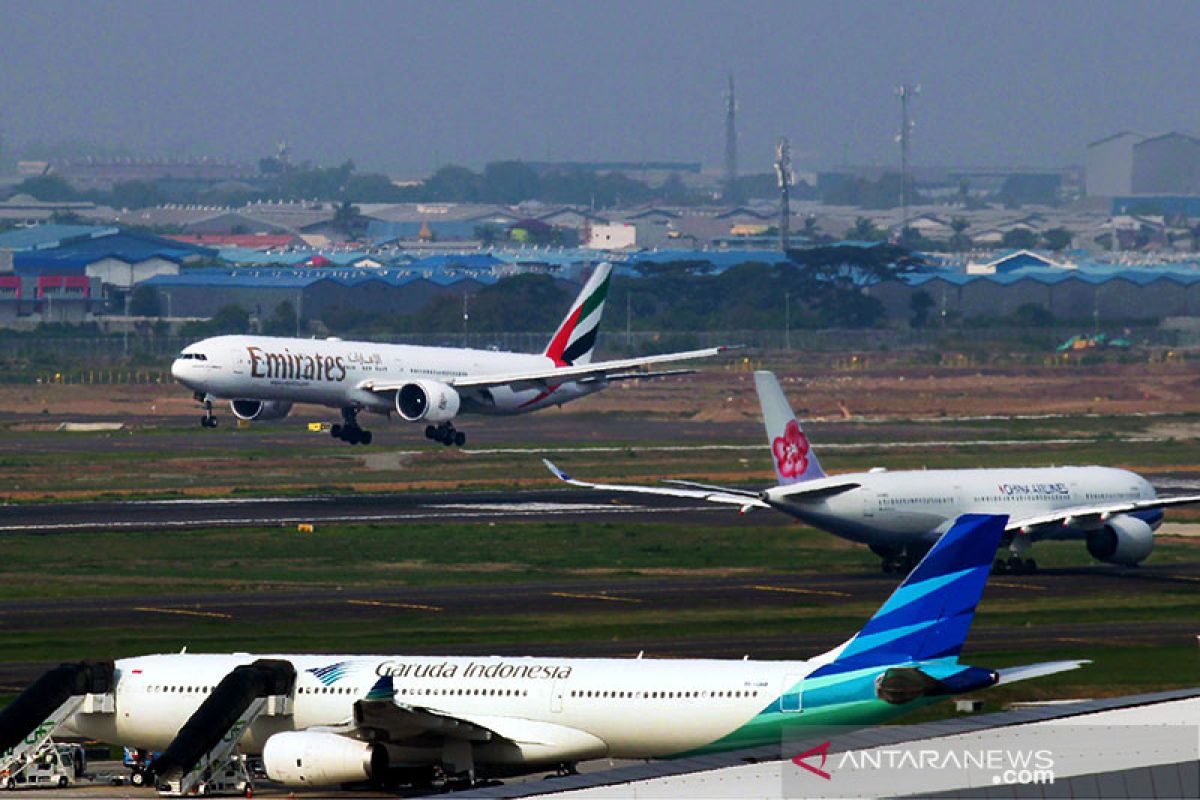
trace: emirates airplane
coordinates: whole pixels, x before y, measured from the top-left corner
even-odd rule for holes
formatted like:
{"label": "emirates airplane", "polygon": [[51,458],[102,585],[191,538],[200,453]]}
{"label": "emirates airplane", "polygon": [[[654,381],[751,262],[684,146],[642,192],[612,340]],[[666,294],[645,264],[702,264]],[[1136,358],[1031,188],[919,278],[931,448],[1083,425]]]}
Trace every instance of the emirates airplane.
{"label": "emirates airplane", "polygon": [[835,535],[871,546],[886,573],[910,569],[930,545],[962,514],[1003,514],[1009,518],[1004,540],[1010,551],[1009,559],[996,559],[996,571],[1033,572],[1037,563],[1028,555],[1035,541],[1059,539],[1084,539],[1090,556],[1107,563],[1133,567],[1147,558],[1153,549],[1154,531],[1161,525],[1166,507],[1200,502],[1200,495],[1160,497],[1143,477],[1126,470],[1097,466],[890,471],[879,466],[866,472],[828,475],[822,468],[773,373],[758,370],[755,381],[778,481],[777,485],[758,491],[669,480],[672,486],[644,486],[593,483],[572,478],[547,460],[546,465],[559,479],[576,486],[611,491],[677,496],[737,506],[746,511],[755,508],[773,508]]}
{"label": "emirates airplane", "polygon": [[201,425],[215,428],[214,400],[229,399],[233,414],[240,420],[271,420],[286,417],[296,402],[322,405],[341,410],[342,422],[331,427],[331,436],[351,444],[370,444],[373,435],[358,424],[358,414],[363,410],[389,416],[394,412],[407,422],[425,424],[425,437],[446,445],[463,445],[467,437],[452,424],[460,414],[516,415],[561,405],[596,392],[617,381],[687,374],[694,370],[642,371],[652,365],[711,357],[728,349],[721,347],[592,363],[592,357],[613,267],[604,262],[596,268],[542,354],[523,354],[467,349],[241,335],[212,337],[187,346],[172,364],[172,375],[206,407]]}
{"label": "emirates airplane", "polygon": [[[992,556],[1005,529],[1004,517],[978,515],[959,518],[862,629],[839,647],[806,661],[608,659],[327,655],[172,654],[130,658],[115,662],[115,700],[94,713],[77,713],[64,722],[68,732],[101,741],[163,753],[152,765],[159,786],[174,786],[203,760],[203,753],[243,729],[242,752],[261,753],[267,776],[290,786],[319,786],[368,780],[389,781],[441,772],[467,782],[546,769],[572,770],[576,761],[600,758],[661,758],[778,743],[785,727],[821,725],[867,725],[880,723],[949,696],[1076,668],[1087,661],[1060,661],[995,670],[960,663],[959,656],[990,571]],[[237,710],[268,694],[276,709],[250,721]]]}

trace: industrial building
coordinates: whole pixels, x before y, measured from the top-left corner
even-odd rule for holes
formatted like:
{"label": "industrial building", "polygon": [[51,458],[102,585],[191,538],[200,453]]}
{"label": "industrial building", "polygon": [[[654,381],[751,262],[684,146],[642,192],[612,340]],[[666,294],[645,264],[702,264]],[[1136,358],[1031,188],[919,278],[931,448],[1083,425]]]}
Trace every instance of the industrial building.
{"label": "industrial building", "polygon": [[1087,194],[1094,197],[1116,197],[1132,195],[1149,198],[1157,195],[1192,196],[1200,195],[1200,138],[1178,131],[1150,137],[1128,130],[1091,143],[1087,147]]}

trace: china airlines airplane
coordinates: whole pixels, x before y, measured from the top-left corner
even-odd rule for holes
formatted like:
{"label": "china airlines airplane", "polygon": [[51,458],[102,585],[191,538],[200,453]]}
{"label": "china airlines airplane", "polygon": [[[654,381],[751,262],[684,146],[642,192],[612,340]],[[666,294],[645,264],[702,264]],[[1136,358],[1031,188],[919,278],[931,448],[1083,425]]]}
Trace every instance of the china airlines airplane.
{"label": "china airlines airplane", "polygon": [[[952,695],[1076,668],[1087,661],[1061,661],[995,670],[960,663],[959,657],[1006,523],[1001,516],[965,516],[952,525],[901,585],[857,634],[841,645],[808,661],[691,660],[319,655],[179,654],[129,658],[115,662],[115,699],[102,710],[68,717],[64,727],[79,736],[163,753],[153,764],[159,785],[178,786],[179,776],[195,769],[204,752],[244,726],[243,752],[261,753],[268,776],[290,786],[318,786],[368,780],[393,781],[405,770],[409,779],[438,770],[466,781],[556,768],[570,772],[577,761],[600,758],[660,758],[778,743],[789,726],[877,724]],[[238,711],[264,695],[279,695],[273,709],[251,720]]]}
{"label": "china airlines airplane", "polygon": [[881,559],[884,572],[910,569],[934,541],[963,513],[1004,514],[1009,518],[1004,540],[1010,551],[1009,559],[995,559],[996,571],[1032,572],[1037,564],[1028,554],[1034,542],[1046,539],[1083,539],[1091,556],[1105,563],[1134,566],[1149,556],[1166,507],[1200,502],[1200,495],[1161,498],[1147,481],[1131,471],[1099,466],[890,471],[881,467],[866,472],[829,475],[823,470],[773,373],[755,372],[755,381],[778,480],[777,485],[758,492],[675,480],[668,487],[598,484],[572,478],[548,461],[544,461],[554,475],[572,485],[603,490],[685,497],[738,506],[743,510],[769,508],[781,511],[817,528],[868,546]]}
{"label": "china airlines airplane", "polygon": [[463,445],[467,437],[452,424],[460,414],[515,415],[561,405],[602,390],[615,381],[687,374],[694,370],[643,371],[647,366],[711,357],[728,349],[721,347],[592,363],[592,357],[613,267],[605,262],[597,267],[542,354],[523,354],[468,349],[256,336],[217,336],[187,346],[172,364],[172,375],[204,405],[203,427],[216,427],[213,400],[229,399],[233,414],[240,420],[270,420],[284,418],[298,401],[340,409],[343,421],[331,427],[331,436],[351,444],[370,444],[373,434],[359,426],[358,415],[363,410],[389,416],[394,412],[409,423],[425,423],[425,437],[446,445]]}

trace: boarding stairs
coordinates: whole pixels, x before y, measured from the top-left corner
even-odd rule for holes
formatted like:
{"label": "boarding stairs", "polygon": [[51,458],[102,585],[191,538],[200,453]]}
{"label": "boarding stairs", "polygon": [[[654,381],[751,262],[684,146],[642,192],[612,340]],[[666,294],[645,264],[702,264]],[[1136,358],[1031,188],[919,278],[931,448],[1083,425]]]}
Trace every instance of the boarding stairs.
{"label": "boarding stairs", "polygon": [[45,673],[0,712],[0,782],[6,787],[14,786],[23,771],[54,746],[52,735],[62,723],[77,713],[113,713],[115,709],[114,690],[114,666],[111,661],[85,662],[65,663]]}
{"label": "boarding stairs", "polygon": [[198,794],[250,794],[253,787],[245,759],[238,751],[238,744],[244,733],[259,717],[291,715],[296,673],[290,661],[259,659],[253,663],[237,667],[222,679],[178,733],[173,741],[152,764],[159,796],[176,797]]}

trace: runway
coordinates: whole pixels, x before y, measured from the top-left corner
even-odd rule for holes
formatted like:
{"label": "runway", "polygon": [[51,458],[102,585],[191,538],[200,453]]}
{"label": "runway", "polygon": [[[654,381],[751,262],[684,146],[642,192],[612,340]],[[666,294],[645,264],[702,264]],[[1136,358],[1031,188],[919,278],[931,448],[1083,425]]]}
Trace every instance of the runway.
{"label": "runway", "polygon": [[[693,500],[564,489],[521,492],[516,498],[512,492],[405,493],[292,497],[190,499],[183,500],[18,504],[0,505],[0,534],[204,528],[213,527],[289,526],[302,523],[401,523],[405,521],[469,520],[480,521],[519,518],[551,518],[568,517],[577,520],[609,519],[617,515],[648,522],[668,516],[674,521],[715,524],[736,522],[737,511],[727,506],[698,505]],[[788,524],[787,517],[777,514],[752,515],[756,524]]]}

